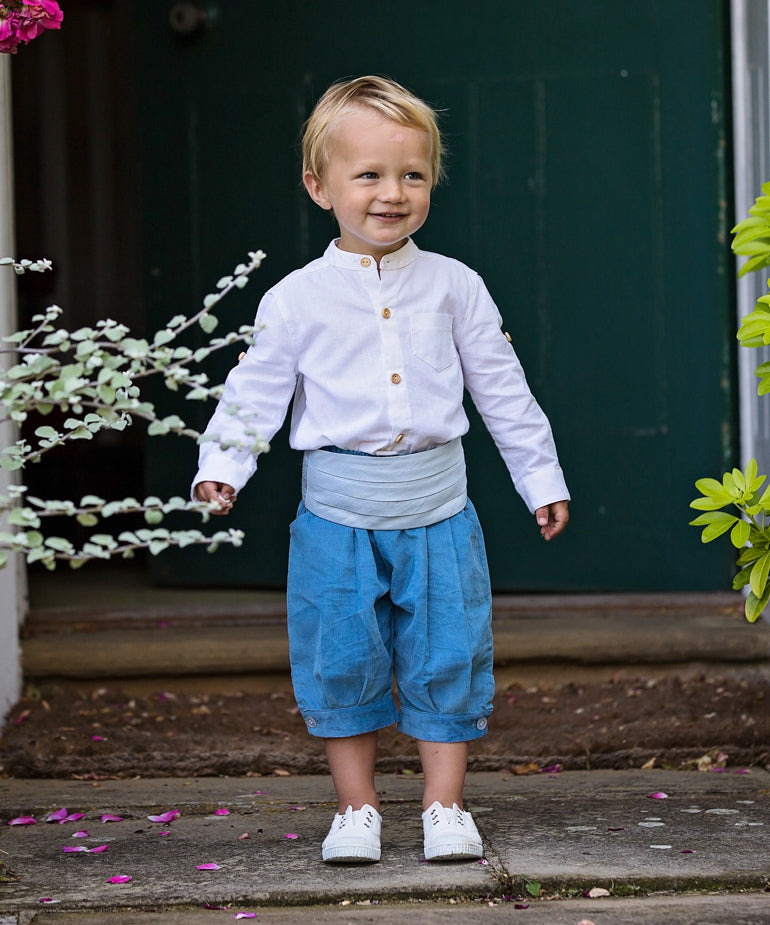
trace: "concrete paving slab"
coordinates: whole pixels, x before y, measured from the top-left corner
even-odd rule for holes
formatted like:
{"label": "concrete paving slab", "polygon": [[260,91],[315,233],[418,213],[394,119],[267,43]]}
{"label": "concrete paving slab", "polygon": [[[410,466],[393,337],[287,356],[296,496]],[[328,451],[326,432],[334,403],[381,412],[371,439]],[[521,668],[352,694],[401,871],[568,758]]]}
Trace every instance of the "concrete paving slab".
{"label": "concrete paving slab", "polygon": [[[380,775],[379,781],[384,817],[382,862],[371,865],[324,865],[319,852],[335,807],[328,777],[105,781],[101,782],[12,780],[0,781],[0,819],[4,823],[19,815],[35,815],[37,826],[2,826],[1,850],[17,881],[0,885],[0,923],[52,922],[68,912],[82,916],[120,910],[124,925],[140,911],[201,915],[205,904],[249,910],[259,906],[378,901],[453,898],[483,903],[493,898],[527,896],[526,883],[540,882],[544,895],[578,895],[597,886],[619,896],[666,890],[762,890],[768,883],[767,833],[770,826],[770,774],[765,770],[725,774],[662,771],[574,772],[526,777],[486,773],[469,775],[465,794],[485,840],[486,862],[427,864],[422,860],[421,781],[418,777]],[[44,824],[47,814],[62,807],[87,815],[74,823]],[[167,825],[151,824],[146,815],[177,808],[182,815]],[[63,847],[96,847],[107,845],[105,853],[64,853]],[[102,813],[121,815],[122,822],[101,823]],[[112,884],[109,877],[129,874],[129,883]],[[666,792],[666,799],[650,799],[652,792]],[[201,864],[217,864],[217,870],[198,870]],[[40,899],[57,901],[41,910]],[[500,907],[511,911],[516,903],[504,902]],[[84,829],[88,838],[73,837]],[[229,815],[214,814],[227,807]]]}
{"label": "concrete paving slab", "polygon": [[249,907],[212,911],[182,909],[151,912],[59,913],[51,910],[0,918],[0,925],[222,925],[240,913],[252,913],[261,925],[288,925],[311,922],[315,925],[412,925],[439,925],[448,921],[454,925],[496,925],[503,922],[528,923],[532,925],[578,925],[582,922],[594,925],[767,925],[770,921],[770,897],[766,894],[742,895],[693,895],[682,897],[652,897],[645,899],[560,900],[529,904],[525,912],[510,903],[456,903],[419,901],[407,903],[356,904],[283,908]]}

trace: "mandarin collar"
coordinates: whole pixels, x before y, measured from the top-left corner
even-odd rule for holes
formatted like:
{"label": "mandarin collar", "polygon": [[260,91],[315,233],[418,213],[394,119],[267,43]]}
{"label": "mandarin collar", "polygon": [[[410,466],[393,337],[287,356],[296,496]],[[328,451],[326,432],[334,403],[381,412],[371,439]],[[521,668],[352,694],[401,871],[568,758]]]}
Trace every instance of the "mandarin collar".
{"label": "mandarin collar", "polygon": [[[331,264],[346,269],[352,269],[364,271],[377,270],[377,261],[370,255],[353,253],[341,250],[337,247],[337,238],[328,245],[325,255]],[[383,257],[380,262],[380,270],[398,269],[406,266],[415,261],[419,253],[419,249],[412,239],[408,238],[405,244],[396,251]]]}

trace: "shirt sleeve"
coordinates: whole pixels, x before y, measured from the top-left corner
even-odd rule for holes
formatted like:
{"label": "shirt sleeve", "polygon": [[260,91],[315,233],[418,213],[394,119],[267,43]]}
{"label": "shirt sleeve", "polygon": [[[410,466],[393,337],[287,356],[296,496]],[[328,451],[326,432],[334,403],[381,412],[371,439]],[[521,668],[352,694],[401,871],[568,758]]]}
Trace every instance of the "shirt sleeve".
{"label": "shirt sleeve", "polygon": [[257,468],[257,457],[281,427],[297,384],[297,369],[293,341],[273,293],[269,291],[263,298],[258,309],[256,321],[258,327],[253,344],[227,377],[222,396],[201,439],[198,470],[191,488],[202,481],[208,480],[227,483],[239,492]]}
{"label": "shirt sleeve", "polygon": [[501,330],[502,317],[480,277],[475,276],[476,285],[469,298],[467,311],[459,329],[457,337],[465,384],[508,469],[516,489],[531,512],[542,506],[570,498],[558,457],[549,421],[530,391],[522,366],[511,344]]}

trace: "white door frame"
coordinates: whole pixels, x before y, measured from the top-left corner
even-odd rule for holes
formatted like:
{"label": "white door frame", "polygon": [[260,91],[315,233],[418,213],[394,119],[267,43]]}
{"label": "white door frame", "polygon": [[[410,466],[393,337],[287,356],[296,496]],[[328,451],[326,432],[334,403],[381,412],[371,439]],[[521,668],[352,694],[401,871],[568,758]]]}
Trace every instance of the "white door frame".
{"label": "white door frame", "polygon": [[[0,721],[19,697],[21,685],[19,626],[26,614],[27,602],[26,569],[22,556],[10,556],[7,566],[0,570]],[[0,256],[15,256],[13,177],[13,150],[11,86],[11,60],[9,55],[0,53]],[[15,274],[11,268],[4,267],[0,269],[0,337],[14,332],[17,327]],[[10,424],[0,424],[0,438],[3,447],[13,443],[16,438],[14,427]],[[9,485],[14,481],[14,474],[0,468],[0,494],[5,494]],[[0,518],[0,529],[5,529],[5,525]]]}

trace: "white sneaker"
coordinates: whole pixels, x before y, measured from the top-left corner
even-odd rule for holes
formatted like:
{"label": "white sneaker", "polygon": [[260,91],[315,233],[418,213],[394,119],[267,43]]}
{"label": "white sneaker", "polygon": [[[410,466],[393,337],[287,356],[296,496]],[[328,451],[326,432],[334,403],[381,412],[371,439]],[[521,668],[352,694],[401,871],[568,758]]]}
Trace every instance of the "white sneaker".
{"label": "white sneaker", "polygon": [[344,814],[336,814],[328,835],[322,845],[322,857],[324,862],[356,862],[379,861],[381,853],[380,838],[382,817],[371,805],[365,804],[360,810],[354,811],[350,805]]}
{"label": "white sneaker", "polygon": [[426,860],[459,860],[473,858],[481,858],[483,854],[483,846],[482,841],[471,815],[454,804],[451,809],[443,806],[437,800],[422,814],[424,837],[424,854]]}

